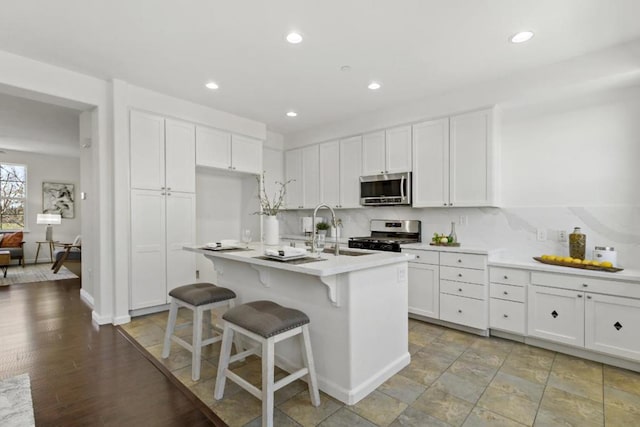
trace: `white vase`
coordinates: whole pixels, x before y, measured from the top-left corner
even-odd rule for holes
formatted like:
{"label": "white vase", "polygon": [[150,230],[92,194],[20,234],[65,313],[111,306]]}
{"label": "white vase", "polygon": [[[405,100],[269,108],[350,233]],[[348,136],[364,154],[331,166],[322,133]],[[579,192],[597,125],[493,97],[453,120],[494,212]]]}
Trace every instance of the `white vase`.
{"label": "white vase", "polygon": [[263,218],[263,239],[265,245],[274,245],[274,246],[279,244],[279,223],[277,217],[273,216],[265,215]]}

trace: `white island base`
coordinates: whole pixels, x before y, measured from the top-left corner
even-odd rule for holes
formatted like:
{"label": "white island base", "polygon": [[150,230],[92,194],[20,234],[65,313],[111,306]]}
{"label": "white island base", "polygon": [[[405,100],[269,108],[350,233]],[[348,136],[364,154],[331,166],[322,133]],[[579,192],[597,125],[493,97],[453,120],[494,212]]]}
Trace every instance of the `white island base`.
{"label": "white island base", "polygon": [[[270,300],[282,305],[301,310],[309,316],[311,340],[319,386],[322,391],[340,401],[350,405],[355,404],[400,370],[409,364],[407,300],[407,258],[398,254],[392,262],[389,257],[380,257],[376,254],[355,257],[323,255],[327,260],[290,267],[299,271],[291,271],[286,264],[275,261],[258,260],[259,251],[244,252],[238,255],[213,253],[192,248],[213,261],[218,277],[217,285],[230,288],[237,293],[237,304],[258,300]],[[298,342],[288,340],[276,345],[276,361],[284,370],[293,371],[303,366]],[[331,275],[332,271],[345,270],[345,262],[354,261],[356,269]],[[363,269],[363,262],[370,266]],[[375,261],[384,258],[384,263]]]}

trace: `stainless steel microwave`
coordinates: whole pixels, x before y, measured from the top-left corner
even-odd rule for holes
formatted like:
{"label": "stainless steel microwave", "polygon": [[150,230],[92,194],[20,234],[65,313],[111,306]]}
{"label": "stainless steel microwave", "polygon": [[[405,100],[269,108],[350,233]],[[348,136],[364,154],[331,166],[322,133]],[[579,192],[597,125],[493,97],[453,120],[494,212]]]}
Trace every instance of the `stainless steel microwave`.
{"label": "stainless steel microwave", "polygon": [[411,172],[404,172],[402,173],[385,174],[366,176],[360,176],[360,204],[364,206],[403,205],[411,205]]}

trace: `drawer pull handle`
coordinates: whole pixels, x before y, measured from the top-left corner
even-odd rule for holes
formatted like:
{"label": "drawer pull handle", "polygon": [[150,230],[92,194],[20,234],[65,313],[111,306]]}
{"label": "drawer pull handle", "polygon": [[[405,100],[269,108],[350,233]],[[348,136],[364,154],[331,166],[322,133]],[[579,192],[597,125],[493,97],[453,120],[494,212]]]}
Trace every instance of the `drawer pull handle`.
{"label": "drawer pull handle", "polygon": [[588,284],[587,283],[583,283],[582,285],[584,288],[588,287]]}
{"label": "drawer pull handle", "polygon": [[458,309],[458,313],[462,313],[462,310],[460,309]]}
{"label": "drawer pull handle", "polygon": [[508,314],[503,314],[504,319],[505,318],[508,318]]}
{"label": "drawer pull handle", "polygon": [[458,291],[461,292],[462,292],[462,288],[458,288]]}
{"label": "drawer pull handle", "polygon": [[509,278],[508,277],[507,275],[504,275],[504,278],[505,280]]}
{"label": "drawer pull handle", "polygon": [[507,291],[503,291],[504,296],[505,295],[508,295],[508,292]]}
{"label": "drawer pull handle", "polygon": [[462,277],[462,274],[460,273],[459,272],[458,277]]}

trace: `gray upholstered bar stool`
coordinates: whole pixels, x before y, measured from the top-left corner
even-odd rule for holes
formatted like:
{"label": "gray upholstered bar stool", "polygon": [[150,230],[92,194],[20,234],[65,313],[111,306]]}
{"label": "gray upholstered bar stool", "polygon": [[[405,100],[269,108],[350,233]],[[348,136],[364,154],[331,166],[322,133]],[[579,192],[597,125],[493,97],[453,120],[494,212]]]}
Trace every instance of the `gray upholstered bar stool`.
{"label": "gray upholstered bar stool", "polygon": [[[223,315],[224,323],[223,338],[214,393],[215,400],[221,400],[223,396],[226,378],[230,379],[262,401],[262,426],[273,427],[274,397],[275,391],[306,375],[312,404],[319,407],[320,400],[308,328],[310,320],[306,314],[298,310],[284,307],[270,301],[254,301],[230,309]],[[305,367],[285,377],[274,383],[275,343],[296,335],[301,335],[301,348]],[[261,390],[228,369],[229,364],[244,358],[252,354],[262,357],[262,386]],[[234,332],[248,337],[257,342],[257,346],[230,357],[231,348]]]}
{"label": "gray upholstered bar stool", "polygon": [[[214,308],[226,305],[231,309],[234,305],[235,293],[229,289],[216,286],[210,283],[196,283],[175,288],[169,292],[171,299],[167,328],[166,327],[162,359],[170,356],[171,340],[192,352],[192,379],[195,381],[199,380],[201,363],[201,348],[222,340],[222,334],[215,328],[211,321],[212,312],[207,315],[207,324],[213,337],[202,341],[203,321],[204,313]],[[193,322],[182,324],[176,327],[177,312],[179,307],[184,307],[193,311]],[[192,325],[192,344],[173,334],[176,331]]]}

